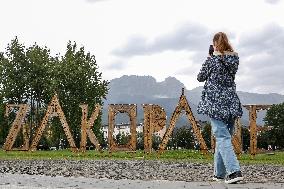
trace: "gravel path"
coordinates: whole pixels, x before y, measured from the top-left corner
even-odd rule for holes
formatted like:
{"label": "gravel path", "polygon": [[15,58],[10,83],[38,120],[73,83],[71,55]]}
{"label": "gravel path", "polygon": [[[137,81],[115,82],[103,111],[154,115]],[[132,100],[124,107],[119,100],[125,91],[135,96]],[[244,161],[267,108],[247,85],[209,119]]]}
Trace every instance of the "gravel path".
{"label": "gravel path", "polygon": [[0,173],[0,189],[66,189],[174,189],[239,189],[284,189],[284,183],[251,183],[229,184],[224,184],[224,182],[191,182],[179,181],[157,180],[144,181],[142,180],[130,180],[124,179],[120,180],[108,179],[99,179],[79,177],[64,177],[60,176],[54,177],[39,175],[35,175],[13,174],[6,173],[4,174]]}
{"label": "gravel path", "polygon": [[64,177],[60,176],[54,177],[39,175],[12,174],[7,173],[3,174],[0,173],[0,189],[284,189],[284,183],[247,183],[233,184],[229,185],[222,182],[191,182],[179,181],[157,180],[146,181],[138,180],[130,180],[124,179],[120,180],[108,179],[101,179],[78,177]]}
{"label": "gravel path", "polygon": [[[118,180],[118,179],[139,180],[157,180],[203,182],[207,182],[213,174],[213,168],[212,164],[181,162],[160,161],[152,160],[0,160],[0,173],[18,174],[37,175],[72,177],[80,177],[100,179],[104,178]],[[245,178],[245,182],[257,182],[284,183],[284,166],[268,165],[242,165],[241,167]]]}

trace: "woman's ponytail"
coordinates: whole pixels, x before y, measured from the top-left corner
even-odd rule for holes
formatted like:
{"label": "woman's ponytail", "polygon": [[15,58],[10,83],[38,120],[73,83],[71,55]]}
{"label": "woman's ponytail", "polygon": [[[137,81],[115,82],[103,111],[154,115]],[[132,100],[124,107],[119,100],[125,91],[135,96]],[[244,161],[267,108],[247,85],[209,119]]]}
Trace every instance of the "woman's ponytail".
{"label": "woman's ponytail", "polygon": [[217,51],[221,52],[223,55],[224,51],[232,51],[233,53],[233,49],[229,42],[229,41],[226,34],[222,32],[219,32],[215,34],[213,38],[213,43],[215,46]]}

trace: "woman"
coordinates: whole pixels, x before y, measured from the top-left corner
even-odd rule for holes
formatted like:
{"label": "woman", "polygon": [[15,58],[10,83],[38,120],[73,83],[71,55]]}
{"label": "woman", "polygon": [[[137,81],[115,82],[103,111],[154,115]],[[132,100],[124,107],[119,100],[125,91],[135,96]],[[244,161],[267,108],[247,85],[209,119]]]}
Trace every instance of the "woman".
{"label": "woman", "polygon": [[237,72],[239,61],[238,53],[234,52],[225,33],[221,32],[214,35],[213,42],[214,51],[213,54],[209,55],[207,59],[204,63],[197,77],[198,82],[205,82],[204,88],[201,99],[198,105],[197,112],[199,113],[209,115],[213,133],[216,138],[216,147],[214,157],[214,175],[213,180],[218,181],[225,178],[227,176],[225,183],[235,183],[244,179],[243,178],[240,169],[239,163],[236,157],[231,141],[231,136],[233,133],[235,119],[242,116],[242,110],[240,101],[236,93],[236,85],[234,81],[236,72]]}

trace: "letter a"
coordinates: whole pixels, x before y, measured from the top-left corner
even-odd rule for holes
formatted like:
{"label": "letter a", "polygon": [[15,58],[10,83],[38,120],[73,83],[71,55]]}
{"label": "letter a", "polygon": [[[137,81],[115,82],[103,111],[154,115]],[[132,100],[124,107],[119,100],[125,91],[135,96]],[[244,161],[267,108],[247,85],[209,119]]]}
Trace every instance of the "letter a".
{"label": "letter a", "polygon": [[197,138],[198,142],[199,142],[202,153],[207,154],[208,152],[207,147],[204,140],[198,127],[195,119],[192,112],[185,95],[184,94],[184,87],[178,104],[172,116],[170,121],[170,125],[165,134],[160,145],[159,146],[159,154],[161,154],[164,150],[172,133],[176,123],[180,115],[182,110],[185,110],[185,112],[190,123],[191,123],[194,133]]}
{"label": "letter a", "polygon": [[64,114],[60,105],[59,102],[57,95],[54,95],[51,101],[51,102],[47,108],[47,111],[43,119],[39,128],[37,129],[36,134],[32,142],[31,149],[29,150],[34,151],[35,151],[39,141],[43,133],[47,123],[49,119],[50,118],[54,116],[58,116],[60,120],[62,125],[63,125],[63,129],[67,137],[68,143],[69,141],[70,147],[72,152],[77,152],[78,150],[76,146],[71,133]]}

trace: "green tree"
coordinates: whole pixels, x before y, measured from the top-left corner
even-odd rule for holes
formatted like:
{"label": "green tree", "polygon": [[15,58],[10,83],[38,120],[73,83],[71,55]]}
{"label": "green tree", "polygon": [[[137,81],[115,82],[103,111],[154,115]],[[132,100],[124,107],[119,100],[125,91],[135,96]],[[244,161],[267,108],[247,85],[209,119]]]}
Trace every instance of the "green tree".
{"label": "green tree", "polygon": [[122,145],[126,145],[129,141],[131,136],[124,133],[125,132],[120,132],[115,136],[115,140],[117,144]]}
{"label": "green tree", "polygon": [[[39,47],[36,43],[32,46],[27,48],[22,44],[20,44],[17,37],[8,44],[5,53],[0,53],[0,92],[1,98],[4,102],[13,104],[26,103],[30,104],[31,108],[28,119],[31,129],[39,125],[40,121],[45,113],[45,110],[53,95],[57,93],[62,107],[77,145],[79,145],[80,137],[81,111],[79,104],[84,103],[89,104],[89,117],[97,102],[103,106],[103,98],[106,98],[108,81],[102,79],[102,73],[98,71],[98,67],[94,55],[85,52],[84,47],[77,49],[76,43],[68,42],[66,53],[60,57],[59,55],[51,56],[50,51],[47,47]],[[52,119],[50,123],[52,125],[50,133],[54,136],[64,139],[66,138],[61,125],[57,119]],[[93,129],[100,142],[104,143],[103,134],[100,128],[101,120],[101,113],[94,124]],[[50,145],[58,145],[58,140],[51,141]]]}
{"label": "green tree", "polygon": [[268,132],[267,134],[269,139],[269,143],[273,146],[277,146],[277,148],[284,148],[284,103],[280,103],[282,104],[278,104],[272,105],[272,106],[267,112],[265,119],[264,117],[265,125],[268,126],[272,127],[271,130],[267,131]]}
{"label": "green tree", "polygon": [[28,101],[27,87],[28,79],[27,75],[28,71],[28,61],[26,57],[25,46],[19,43],[18,39],[16,38],[11,41],[11,42],[6,49],[6,53],[2,53],[1,58],[0,69],[2,73],[1,76],[1,93],[5,99],[9,103],[27,103]]}
{"label": "green tree", "polygon": [[194,137],[192,133],[191,128],[185,126],[177,129],[176,130],[175,134],[174,132],[174,137],[176,141],[177,147],[180,147],[186,149],[193,149],[194,147]]}
{"label": "green tree", "polygon": [[242,135],[242,139],[243,151],[247,151],[250,146],[250,133],[248,129],[249,128],[242,127],[242,131],[241,129]]}
{"label": "green tree", "polygon": [[58,60],[58,57],[53,58],[50,54],[50,50],[46,47],[41,47],[36,44],[26,49],[26,58],[28,62],[28,68],[27,66],[28,71],[26,75],[28,81],[26,85],[28,86],[26,92],[31,105],[30,122],[31,122],[30,127],[32,127],[32,122],[35,125],[39,125],[42,117],[44,113],[44,108],[49,102],[51,96],[54,92],[53,86],[53,82],[57,80],[52,76],[54,76],[53,72],[55,72],[54,67]]}
{"label": "green tree", "polygon": [[[7,133],[6,128],[7,123],[5,123],[5,117],[4,119],[5,110],[5,106],[3,102],[2,87],[2,68],[0,65],[0,75],[1,73],[0,80],[0,147],[1,147],[3,143],[4,145],[5,138]],[[2,58],[3,57],[3,53],[0,53],[0,63]]]}
{"label": "green tree", "polygon": [[211,147],[211,127],[210,123],[207,122],[203,128],[202,133],[201,131],[203,138],[204,139],[208,149],[212,148]]}
{"label": "green tree", "polygon": [[144,137],[143,132],[137,132],[137,149],[140,150],[144,150]]}
{"label": "green tree", "polygon": [[1,97],[0,98],[1,102],[0,103],[0,148],[3,145],[8,134],[7,121],[8,120],[4,117],[5,111],[5,104],[4,106],[3,101]]}
{"label": "green tree", "polygon": [[162,140],[162,138],[161,137],[154,134],[152,136],[152,147],[154,150],[158,150],[160,144]]}
{"label": "green tree", "polygon": [[[39,125],[40,115],[40,111],[45,104],[44,104],[42,100],[47,100],[41,95],[45,94],[45,95],[50,93],[50,91],[46,90],[46,86],[49,86],[49,81],[53,80],[50,78],[48,73],[50,72],[45,65],[49,64],[51,57],[47,48],[42,48],[35,44],[31,47],[27,48],[22,44],[20,44],[17,38],[13,39],[6,49],[6,53],[1,53],[0,67],[1,75],[1,93],[6,103],[17,104],[23,103],[31,105],[31,111],[27,120],[30,124],[30,129],[35,128],[36,125]],[[13,122],[9,119],[9,123]]]}
{"label": "green tree", "polygon": [[[72,44],[70,41],[67,45],[67,50],[64,56],[61,57],[59,64],[56,78],[58,78],[54,90],[58,93],[61,105],[64,111],[70,127],[73,132],[74,138],[77,145],[79,145],[80,139],[80,127],[78,127],[81,123],[81,109],[78,104],[85,103],[89,105],[89,116],[98,102],[101,106],[103,103],[102,98],[105,98],[108,90],[107,86],[109,82],[102,79],[102,73],[98,71],[98,67],[94,56],[89,53],[85,53],[84,47],[82,47],[77,50],[77,46],[75,42]],[[101,118],[101,114],[100,114],[94,125],[93,130],[98,136],[102,143],[103,135],[100,128]]]}
{"label": "green tree", "polygon": [[[3,103],[11,103],[13,104],[28,103],[27,92],[28,85],[27,84],[28,79],[27,78],[28,66],[28,62],[26,57],[25,46],[19,43],[17,38],[13,39],[6,49],[6,53],[0,53],[0,70],[1,74],[0,79],[0,85],[1,105],[4,111]],[[11,124],[7,123],[12,123],[16,113],[12,112],[8,118],[4,118],[1,122],[3,128],[1,130],[1,135],[3,136],[2,140],[2,144],[3,144],[10,128]],[[21,143],[21,137],[18,137],[15,142],[15,145]],[[2,120],[3,113],[1,117]]]}
{"label": "green tree", "polygon": [[[144,150],[144,137],[143,132],[138,132],[137,135],[137,149],[140,150]],[[158,150],[160,144],[162,139],[161,137],[154,134],[152,136],[152,149],[157,150]]]}
{"label": "green tree", "polygon": [[257,146],[258,148],[262,148],[267,149],[269,144],[273,143],[272,142],[270,136],[270,132],[268,131],[260,131],[262,132],[258,135],[257,140]]}

